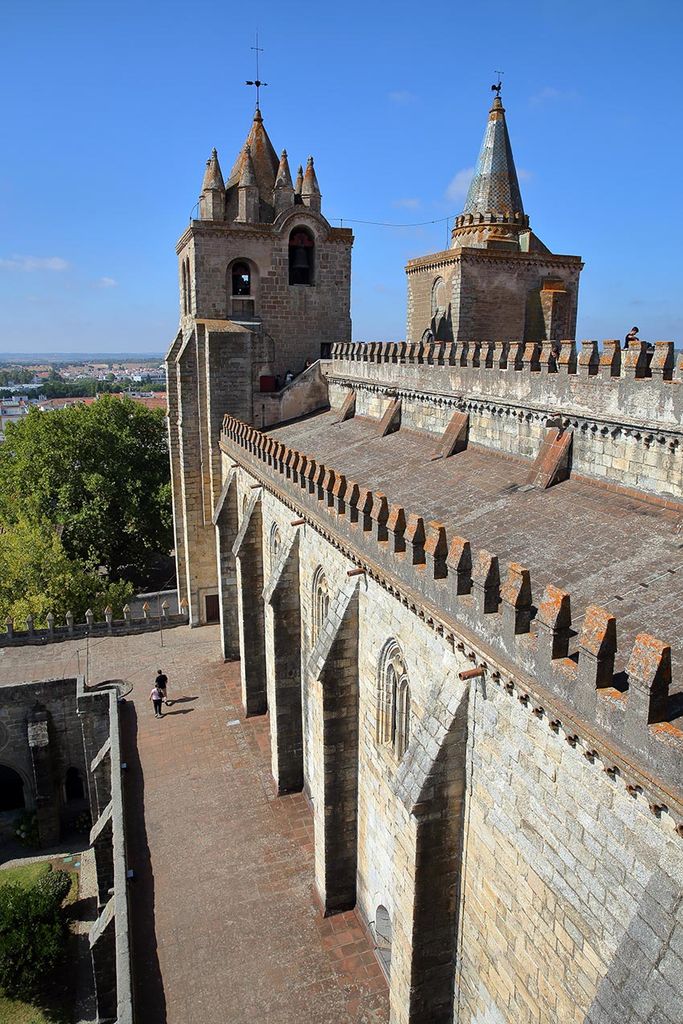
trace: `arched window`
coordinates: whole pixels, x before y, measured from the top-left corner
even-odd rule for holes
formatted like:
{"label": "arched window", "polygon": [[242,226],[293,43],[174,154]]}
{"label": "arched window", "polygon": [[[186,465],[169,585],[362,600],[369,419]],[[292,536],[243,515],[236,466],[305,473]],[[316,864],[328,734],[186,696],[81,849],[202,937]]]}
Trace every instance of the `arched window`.
{"label": "arched window", "polygon": [[376,909],[374,927],[374,934],[376,946],[376,953],[381,967],[388,979],[390,974],[392,935],[392,929],[390,916],[387,910],[383,905],[379,905]]}
{"label": "arched window", "polygon": [[446,287],[443,278],[439,277],[434,280],[432,288],[431,305],[432,317],[440,316],[444,314],[447,306]]}
{"label": "arched window", "polygon": [[398,758],[402,757],[408,746],[410,738],[410,691],[406,667],[402,652],[397,642],[392,639],[385,646],[380,660],[377,699],[377,742],[384,744],[391,745]]}
{"label": "arched window", "polygon": [[315,246],[313,234],[306,227],[299,227],[292,230],[289,240],[289,285],[312,285],[314,281],[314,260]]}
{"label": "arched window", "polygon": [[324,571],[320,565],[316,570],[313,581],[312,608],[312,642],[315,644],[328,613],[329,609],[330,598],[328,582]]}
{"label": "arched window", "polygon": [[80,772],[74,767],[68,767],[65,777],[65,798],[67,802],[81,801],[85,799],[84,787]]}
{"label": "arched window", "polygon": [[25,807],[24,786],[21,776],[13,769],[4,765],[0,765],[0,812],[18,810]]}
{"label": "arched window", "polygon": [[410,688],[407,678],[404,676],[399,682],[397,688],[396,715],[396,725],[395,748],[397,757],[401,758],[407,749],[410,739]]}
{"label": "arched window", "polygon": [[187,314],[187,280],[186,263],[184,259],[181,264],[181,302],[183,314]]}
{"label": "arched window", "polygon": [[277,524],[273,523],[270,533],[269,552],[270,550],[270,562],[271,570],[273,569],[279,551],[281,547],[281,535]]}
{"label": "arched window", "polygon": [[237,261],[232,266],[232,295],[235,297],[243,297],[251,295],[251,270],[248,264],[242,261]]}

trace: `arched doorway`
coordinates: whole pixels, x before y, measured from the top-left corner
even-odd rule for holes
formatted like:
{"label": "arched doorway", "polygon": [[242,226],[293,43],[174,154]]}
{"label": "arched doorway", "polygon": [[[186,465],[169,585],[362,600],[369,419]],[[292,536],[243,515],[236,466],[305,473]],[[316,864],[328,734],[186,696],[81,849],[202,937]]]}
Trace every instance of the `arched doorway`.
{"label": "arched doorway", "polygon": [[65,777],[65,798],[67,803],[79,802],[85,800],[85,794],[83,782],[81,775],[77,768],[73,767],[68,767]]}
{"label": "arched doorway", "polygon": [[25,802],[24,785],[22,778],[14,769],[4,765],[0,765],[0,812],[13,811],[22,809],[26,806]]}

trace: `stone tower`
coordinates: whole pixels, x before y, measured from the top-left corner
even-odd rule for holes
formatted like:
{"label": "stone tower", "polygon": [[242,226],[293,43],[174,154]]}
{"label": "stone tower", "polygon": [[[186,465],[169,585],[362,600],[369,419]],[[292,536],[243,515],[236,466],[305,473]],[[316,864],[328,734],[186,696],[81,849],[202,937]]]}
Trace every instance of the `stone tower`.
{"label": "stone tower", "polygon": [[574,338],[576,322],[579,276],[583,265],[579,256],[553,255],[530,228],[524,208],[501,98],[497,94],[490,109],[481,149],[462,213],[456,218],[449,250],[412,260],[406,266],[408,285],[407,340],[483,341],[535,341]]}
{"label": "stone tower", "polygon": [[321,193],[311,156],[293,184],[286,151],[278,159],[257,106],[250,130],[226,181],[215,148],[207,161],[198,204],[198,218],[192,220],[177,244],[180,294],[180,328],[167,356],[171,465],[179,597],[188,601],[192,625],[212,621],[218,616],[215,532],[212,520],[221,491],[220,425],[226,412],[259,426],[302,412],[290,399],[288,390],[302,391],[300,384],[284,386],[287,373],[296,375],[306,367],[308,390],[314,392],[321,346],[351,338],[350,290],[352,231],[331,227],[321,212]]}

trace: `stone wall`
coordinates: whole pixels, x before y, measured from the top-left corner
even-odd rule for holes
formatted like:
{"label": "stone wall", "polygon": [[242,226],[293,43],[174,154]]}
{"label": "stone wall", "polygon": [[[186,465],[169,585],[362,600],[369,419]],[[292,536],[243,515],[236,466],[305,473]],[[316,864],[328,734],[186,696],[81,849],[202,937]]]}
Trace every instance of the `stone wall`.
{"label": "stone wall", "polygon": [[0,763],[16,771],[23,781],[25,806],[37,812],[41,845],[52,845],[59,840],[60,822],[66,810],[65,784],[67,770],[75,767],[85,787],[87,775],[80,724],[76,712],[76,690],[74,678],[37,683],[22,683],[2,687],[0,694]]}
{"label": "stone wall", "polygon": [[[272,344],[269,360],[262,363],[260,372],[284,376],[287,371],[298,372],[304,368],[305,362],[319,357],[321,345],[351,338],[350,300],[351,249],[354,238],[350,230],[331,228],[324,218],[309,208],[296,207],[277,219],[275,225],[195,221],[181,239],[177,249],[180,263],[189,256],[193,283],[191,313],[180,318],[186,330],[193,318],[246,320],[260,325]],[[289,285],[289,239],[292,229],[305,226],[315,237],[314,283],[310,285]],[[234,311],[229,293],[228,269],[236,259],[248,261],[252,272],[253,316]]]}
{"label": "stone wall", "polygon": [[401,397],[401,422],[404,427],[442,434],[456,409],[469,413],[469,441],[507,453],[535,459],[549,421],[558,419],[573,432],[572,471],[665,497],[682,497],[683,369],[674,367],[673,343],[657,342],[654,354],[643,349],[622,352],[618,342],[609,342],[600,353],[596,343],[584,342],[578,354],[573,342],[566,342],[556,359],[548,345],[408,345],[404,343],[333,346],[332,359],[322,365],[329,387],[331,407],[340,409],[348,392],[356,392],[356,414],[380,417],[393,397]]}
{"label": "stone wall", "polygon": [[103,686],[91,690],[85,687],[83,677],[75,681],[76,698],[87,764],[93,825],[89,840],[94,851],[98,890],[98,917],[91,929],[89,939],[94,978],[98,1021],[114,1021],[118,1024],[133,1024],[132,968],[121,747],[119,716],[119,692],[116,685]]}
{"label": "stone wall", "polygon": [[[308,481],[305,463],[252,431],[228,426],[222,437],[227,469],[236,476],[240,508],[260,510],[263,575],[264,629],[274,776],[293,747],[276,711],[294,673],[299,672],[303,741],[301,782],[314,806],[317,887],[324,912],[333,913],[352,897],[382,948],[377,911],[387,912],[391,927],[390,990],[392,1023],[576,1021],[592,1024],[655,1020],[676,1024],[683,989],[682,819],[679,769],[666,770],[664,746],[646,772],[642,746],[625,760],[602,730],[609,727],[603,709],[590,726],[565,704],[553,704],[554,672],[552,651],[521,673],[511,658],[493,654],[491,629],[475,637],[476,619],[459,614],[448,624],[445,591],[416,583],[419,576],[433,577],[440,545],[424,541],[425,563],[415,572],[410,540],[403,559],[385,558],[377,549],[394,546],[390,529],[381,542],[382,517],[373,501],[361,502],[324,472]],[[388,640],[398,643],[410,685],[410,743],[403,754],[378,733],[381,662]],[[279,675],[273,594],[279,587],[287,601],[283,625],[294,611],[301,639],[301,663]],[[316,586],[323,571],[330,597],[326,618],[315,636]],[[355,837],[355,885],[341,892],[330,883],[348,868],[350,836]],[[357,746],[355,779],[343,774],[343,756]],[[521,626],[519,601],[510,608],[511,638]],[[357,680],[357,702],[345,686],[352,676]],[[551,649],[558,637],[546,613]],[[594,655],[600,675],[604,646]],[[667,787],[652,782],[656,775],[670,779]]]}
{"label": "stone wall", "polygon": [[[492,338],[502,341],[560,340],[575,335],[579,274],[583,265],[579,258],[524,253],[514,254],[469,249],[457,251],[450,250],[409,261],[406,269],[408,289],[406,340],[419,343],[427,331],[440,340],[453,341]],[[446,303],[438,310],[434,297],[434,288],[442,280]]]}

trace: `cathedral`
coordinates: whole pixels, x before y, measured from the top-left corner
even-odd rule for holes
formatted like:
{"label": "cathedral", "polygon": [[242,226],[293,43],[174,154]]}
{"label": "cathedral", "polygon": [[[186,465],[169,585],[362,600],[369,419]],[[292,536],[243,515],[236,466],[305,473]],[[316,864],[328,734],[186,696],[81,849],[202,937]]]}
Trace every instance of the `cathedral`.
{"label": "cathedral", "polygon": [[191,626],[219,622],[223,659],[240,661],[242,700],[247,715],[268,715],[273,779],[280,794],[304,791],[313,809],[316,895],[323,916],[357,908],[389,983],[391,1024],[680,1023],[683,1001],[683,641],[678,630],[683,594],[683,372],[671,342],[574,341],[581,257],[552,253],[536,235],[524,208],[499,88],[488,113],[476,169],[447,249],[408,262],[406,339],[398,343],[353,342],[350,301],[352,231],[329,225],[312,156],[292,175],[286,150],[277,157],[259,109],[227,178],[215,149],[206,163],[197,215],[177,242],[181,320],[167,357],[170,445],[179,599],[188,606]]}

